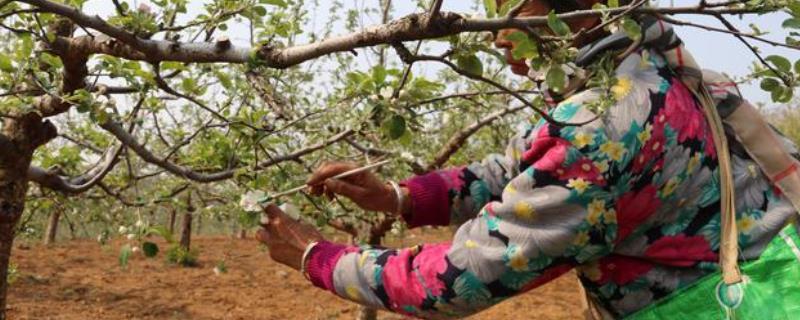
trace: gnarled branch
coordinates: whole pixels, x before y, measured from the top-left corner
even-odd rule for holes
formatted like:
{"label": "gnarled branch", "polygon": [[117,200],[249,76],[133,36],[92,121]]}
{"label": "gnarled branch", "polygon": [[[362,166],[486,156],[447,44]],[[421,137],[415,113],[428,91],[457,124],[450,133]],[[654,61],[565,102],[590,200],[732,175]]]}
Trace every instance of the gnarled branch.
{"label": "gnarled branch", "polygon": [[[97,16],[90,16],[73,7],[45,0],[17,0],[37,7],[41,11],[57,14],[68,18],[83,27],[98,30],[114,39],[113,45],[102,45],[96,41],[91,47],[94,53],[103,53],[135,60],[160,61],[246,63],[253,60],[271,68],[287,68],[318,57],[338,52],[348,52],[358,48],[416,40],[432,39],[465,32],[497,31],[502,29],[513,28],[524,30],[530,27],[543,26],[547,24],[547,17],[531,17],[483,19],[475,18],[465,18],[457,14],[448,12],[439,12],[435,19],[430,19],[430,13],[422,13],[412,14],[388,23],[368,28],[362,31],[326,39],[319,42],[279,49],[268,45],[253,49],[231,45],[229,41],[219,42],[185,43],[161,40],[143,39],[121,28],[112,25]],[[758,13],[764,11],[757,8],[737,7],[712,7],[696,5],[692,6],[663,8],[651,7],[643,7],[630,11],[631,14],[659,14],[674,15],[681,14],[724,15]],[[567,20],[621,13],[631,9],[626,6],[618,8],[599,10],[583,10],[557,15],[562,19]],[[429,26],[425,21],[433,21]]]}

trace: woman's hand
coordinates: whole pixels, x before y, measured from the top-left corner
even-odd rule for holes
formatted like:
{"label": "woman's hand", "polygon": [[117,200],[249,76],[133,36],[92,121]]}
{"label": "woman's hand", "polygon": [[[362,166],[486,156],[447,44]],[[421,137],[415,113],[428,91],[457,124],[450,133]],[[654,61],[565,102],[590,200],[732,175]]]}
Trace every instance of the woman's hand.
{"label": "woman's hand", "polygon": [[318,196],[324,193],[330,198],[335,194],[343,195],[351,200],[363,209],[371,211],[378,211],[388,213],[395,213],[399,211],[397,207],[397,196],[392,186],[382,181],[372,172],[366,171],[339,179],[330,179],[333,177],[344,172],[359,168],[359,166],[355,164],[343,162],[328,162],[317,168],[307,183],[311,188],[311,193]]}
{"label": "woman's hand", "polygon": [[256,238],[261,242],[268,246],[270,256],[274,260],[297,270],[301,270],[302,256],[307,246],[312,242],[324,240],[323,236],[312,226],[306,223],[292,219],[283,212],[275,204],[270,204],[265,210],[270,222],[257,232]]}

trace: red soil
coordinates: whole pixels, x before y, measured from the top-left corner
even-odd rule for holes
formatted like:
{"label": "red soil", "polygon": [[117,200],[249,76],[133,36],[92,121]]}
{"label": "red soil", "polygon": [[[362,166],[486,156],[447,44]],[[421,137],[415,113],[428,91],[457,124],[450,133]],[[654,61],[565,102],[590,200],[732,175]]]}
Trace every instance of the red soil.
{"label": "red soil", "polygon": [[[299,273],[273,262],[254,240],[239,240],[223,237],[201,237],[193,240],[193,246],[200,250],[199,268],[184,268],[167,265],[161,252],[154,260],[137,255],[131,259],[128,270],[123,270],[118,266],[117,257],[120,239],[107,248],[91,241],[73,241],[60,243],[48,248],[37,245],[26,247],[18,245],[13,254],[12,261],[17,264],[20,275],[9,291],[9,319],[278,319],[355,319],[359,306],[311,286]],[[570,273],[536,290],[512,299],[474,316],[469,319],[578,319],[581,315],[579,287],[574,275]],[[448,231],[428,231],[423,235],[417,232],[408,235],[405,245],[447,239]],[[215,275],[213,270],[218,261],[226,259],[227,273]],[[378,319],[404,319],[399,316],[381,311]],[[390,240],[389,244],[398,244],[397,240]]]}

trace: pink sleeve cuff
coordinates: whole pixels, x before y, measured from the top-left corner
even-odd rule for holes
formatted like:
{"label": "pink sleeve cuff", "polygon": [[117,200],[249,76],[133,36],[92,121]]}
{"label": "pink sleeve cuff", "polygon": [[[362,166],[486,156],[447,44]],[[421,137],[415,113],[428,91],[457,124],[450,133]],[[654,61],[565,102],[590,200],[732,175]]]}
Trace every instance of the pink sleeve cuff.
{"label": "pink sleeve cuff", "polygon": [[449,225],[450,217],[449,191],[445,179],[435,172],[414,177],[404,181],[400,184],[408,188],[411,199],[411,210],[402,216],[410,228],[422,226],[444,226]]}
{"label": "pink sleeve cuff", "polygon": [[325,241],[322,241],[313,247],[307,258],[306,265],[306,271],[313,285],[320,288],[334,292],[333,273],[337,262],[345,252],[346,246]]}

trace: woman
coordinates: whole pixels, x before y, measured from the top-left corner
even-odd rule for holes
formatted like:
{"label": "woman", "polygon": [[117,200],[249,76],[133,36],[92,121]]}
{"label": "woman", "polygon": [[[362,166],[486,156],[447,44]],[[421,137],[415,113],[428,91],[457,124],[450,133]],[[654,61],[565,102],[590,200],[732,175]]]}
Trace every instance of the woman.
{"label": "woman", "polygon": [[[287,219],[274,205],[266,209],[273,222],[258,234],[275,260],[305,272],[313,284],[355,302],[422,318],[462,316],[475,313],[512,296],[531,290],[575,268],[590,297],[607,318],[629,317],[642,312],[719,270],[720,226],[720,189],[717,153],[710,128],[691,90],[699,83],[700,72],[669,26],[654,20],[644,24],[644,43],[621,60],[616,69],[617,84],[609,92],[584,88],[580,72],[574,72],[569,82],[570,94],[556,95],[543,87],[554,107],[552,117],[564,123],[583,123],[597,117],[587,107],[600,99],[612,97],[615,104],[594,121],[582,126],[559,126],[544,122],[530,126],[511,140],[504,155],[491,155],[482,162],[414,177],[397,187],[367,172],[340,180],[327,179],[355,167],[345,163],[329,163],[319,168],[308,182],[315,194],[334,193],[348,197],[363,208],[401,215],[410,227],[462,223],[451,243],[425,244],[403,250],[348,246],[327,242],[312,227]],[[754,161],[732,141],[732,163],[742,260],[756,260],[797,211],[770,183]],[[584,46],[572,68],[576,70],[604,54],[625,52],[631,42],[625,36],[607,35]],[[709,72],[703,78],[720,110],[744,103],[733,83]],[[598,1],[533,1],[520,11],[521,16],[546,15],[552,8],[560,12],[590,7]],[[508,53],[513,72],[537,80],[537,74],[530,74],[526,62],[513,60]],[[514,44],[504,39],[510,29],[499,33],[495,44],[509,53]],[[596,18],[571,22],[574,31],[598,24]]]}

